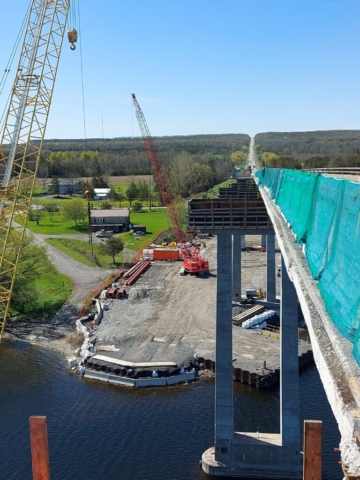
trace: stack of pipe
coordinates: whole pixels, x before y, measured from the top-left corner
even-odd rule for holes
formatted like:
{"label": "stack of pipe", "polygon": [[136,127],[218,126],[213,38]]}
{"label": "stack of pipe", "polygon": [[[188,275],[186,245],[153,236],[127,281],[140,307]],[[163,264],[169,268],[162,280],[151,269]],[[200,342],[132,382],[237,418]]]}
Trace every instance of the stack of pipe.
{"label": "stack of pipe", "polygon": [[128,278],[128,279],[125,283],[126,286],[129,286],[133,284],[139,278],[141,274],[145,272],[150,265],[150,261],[143,261],[138,263],[127,272],[124,276],[124,278]]}

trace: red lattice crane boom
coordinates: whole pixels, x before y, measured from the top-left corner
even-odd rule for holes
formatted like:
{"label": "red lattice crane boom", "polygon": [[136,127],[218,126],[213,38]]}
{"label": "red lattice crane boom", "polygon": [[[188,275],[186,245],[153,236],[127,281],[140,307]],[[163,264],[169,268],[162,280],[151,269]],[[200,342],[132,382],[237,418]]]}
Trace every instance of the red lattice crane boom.
{"label": "red lattice crane boom", "polygon": [[175,234],[177,241],[185,241],[186,237],[182,227],[181,222],[170,190],[168,187],[163,169],[158,157],[157,151],[154,144],[143,113],[136,99],[135,94],[131,94],[134,104],[135,112],[142,135],[147,153],[151,164],[155,179],[157,184],[164,204],[167,210],[170,222]]}
{"label": "red lattice crane boom", "polygon": [[185,272],[202,274],[209,271],[209,262],[200,256],[200,247],[191,248],[186,241],[186,235],[182,228],[181,220],[179,216],[173,196],[167,184],[166,177],[161,164],[159,160],[156,148],[149,130],[143,113],[136,99],[135,94],[131,94],[139,127],[141,131],[145,146],[159,190],[161,194],[163,202],[167,210],[170,223],[174,231],[176,239],[178,243],[184,258],[184,262],[183,267]]}

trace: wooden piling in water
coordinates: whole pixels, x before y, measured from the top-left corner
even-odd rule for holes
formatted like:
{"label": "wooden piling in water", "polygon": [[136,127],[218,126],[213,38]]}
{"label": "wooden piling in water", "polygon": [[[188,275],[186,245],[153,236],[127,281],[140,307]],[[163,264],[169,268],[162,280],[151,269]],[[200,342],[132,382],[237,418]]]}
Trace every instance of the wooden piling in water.
{"label": "wooden piling in water", "polygon": [[50,480],[49,453],[48,448],[47,425],[45,416],[31,416],[29,420],[30,426],[30,434],[31,448],[32,462],[33,480]]}
{"label": "wooden piling in water", "polygon": [[321,480],[322,476],[322,421],[310,420],[304,420],[304,446],[303,469],[303,480]]}

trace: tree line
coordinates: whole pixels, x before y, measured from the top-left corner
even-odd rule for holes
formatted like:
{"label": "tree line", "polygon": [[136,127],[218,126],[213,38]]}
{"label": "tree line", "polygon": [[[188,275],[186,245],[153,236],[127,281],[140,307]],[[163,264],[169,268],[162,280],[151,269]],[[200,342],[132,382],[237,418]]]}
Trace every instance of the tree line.
{"label": "tree line", "polygon": [[[51,179],[55,186],[61,178],[73,179],[86,178],[90,179],[83,188],[98,188],[108,186],[108,180],[109,176],[143,175],[152,174],[152,169],[142,139],[123,138],[110,140],[98,139],[87,140],[86,146],[93,149],[83,150],[84,142],[79,140],[54,140],[46,141],[38,170],[38,177],[45,179]],[[159,153],[159,157],[173,194],[187,197],[208,189],[217,183],[221,182],[232,173],[235,153],[243,149],[242,154],[248,149],[250,136],[242,134],[225,134],[223,135],[206,135],[166,137],[155,137],[154,142]]]}
{"label": "tree line", "polygon": [[[49,177],[56,176],[61,177],[76,176],[81,177],[92,176],[96,173],[109,176],[115,176],[151,174],[152,172],[142,138],[101,139],[90,139],[85,142],[81,140],[46,140],[44,144],[39,170],[39,177]],[[227,157],[233,152],[240,149],[244,144],[248,146],[250,138],[246,134],[225,134],[223,135],[206,135],[157,137],[153,139],[163,165],[170,163],[174,157],[184,152],[194,156],[194,161],[203,164],[209,163],[208,155],[222,158]]]}
{"label": "tree line", "polygon": [[280,168],[304,169],[313,168],[340,167],[360,167],[360,130],[332,130],[330,131],[296,132],[270,132],[257,134],[255,137],[255,148],[264,166]]}

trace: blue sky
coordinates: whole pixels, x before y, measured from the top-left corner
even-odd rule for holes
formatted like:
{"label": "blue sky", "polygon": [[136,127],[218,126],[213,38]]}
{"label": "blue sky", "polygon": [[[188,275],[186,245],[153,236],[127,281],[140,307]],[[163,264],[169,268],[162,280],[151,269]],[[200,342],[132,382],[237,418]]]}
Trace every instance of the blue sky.
{"label": "blue sky", "polygon": [[[245,133],[251,135],[262,132],[344,129],[360,129],[360,37],[359,30],[360,0],[80,0],[82,57],[84,77],[86,138],[139,136],[140,132],[133,111],[130,94],[135,93],[153,136],[231,133]],[[80,61],[80,47],[73,53],[65,40],[63,47],[46,134],[46,138],[85,138]],[[0,71],[5,68],[30,0],[6,1],[2,9],[2,43],[0,51]],[[19,55],[19,51],[0,99],[0,116],[12,84]]]}

